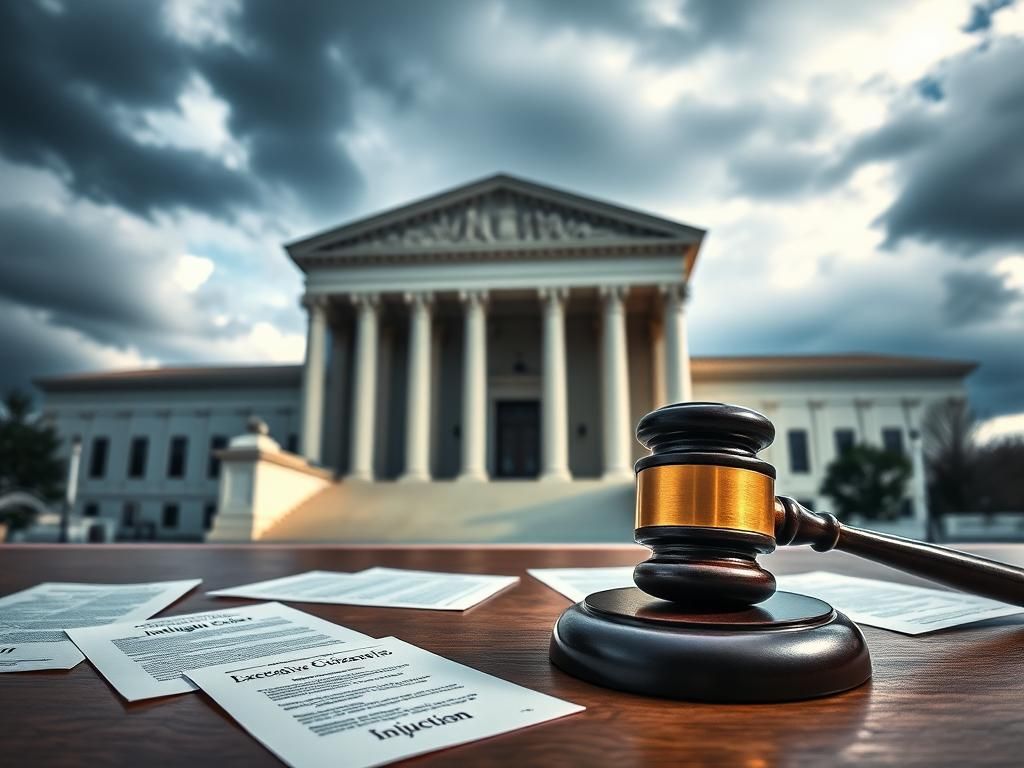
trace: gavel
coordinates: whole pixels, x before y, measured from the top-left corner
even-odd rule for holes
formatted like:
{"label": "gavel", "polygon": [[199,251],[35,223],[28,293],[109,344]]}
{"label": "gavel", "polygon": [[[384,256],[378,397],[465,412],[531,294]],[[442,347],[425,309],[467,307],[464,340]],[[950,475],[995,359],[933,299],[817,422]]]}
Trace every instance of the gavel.
{"label": "gavel", "polygon": [[652,556],[634,569],[634,582],[644,593],[691,609],[738,609],[764,602],[776,592],[775,578],[757,562],[756,555],[769,553],[779,545],[809,544],[815,551],[845,551],[958,590],[1024,607],[1024,570],[943,547],[847,526],[831,514],[811,512],[793,499],[775,495],[775,468],[756,455],[772,443],[775,433],[772,423],[759,412],[738,406],[703,402],[688,402],[661,407],[643,417],[636,428],[637,439],[651,452],[636,463],[636,541],[652,549]]}
{"label": "gavel", "polygon": [[765,416],[744,407],[713,403],[689,402],[665,406],[646,415],[637,425],[637,438],[651,452],[636,463],[636,541],[650,548],[651,556],[634,569],[634,587],[598,591],[565,610],[554,625],[549,651],[552,662],[563,671],[598,685],[645,695],[710,702],[763,702],[796,700],[836,694],[861,686],[871,677],[870,654],[862,631],[849,617],[819,598],[776,590],[776,580],[755,559],[780,545],[807,544],[819,551],[842,550],[966,592],[1024,607],[1024,570],[938,546],[862,530],[840,523],[833,515],[813,513],[789,497],[775,495],[775,468],[756,454],[772,443],[775,428]]}

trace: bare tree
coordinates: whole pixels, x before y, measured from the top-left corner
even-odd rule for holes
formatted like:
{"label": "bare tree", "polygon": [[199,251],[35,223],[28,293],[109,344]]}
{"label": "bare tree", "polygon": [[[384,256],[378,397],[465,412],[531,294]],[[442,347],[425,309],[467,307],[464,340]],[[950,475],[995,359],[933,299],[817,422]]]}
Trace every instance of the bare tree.
{"label": "bare tree", "polygon": [[933,405],[927,412],[922,425],[923,445],[927,464],[930,507],[933,513],[939,515],[969,511],[977,507],[976,493],[977,455],[973,440],[976,424],[975,418],[966,401],[961,398],[951,398]]}

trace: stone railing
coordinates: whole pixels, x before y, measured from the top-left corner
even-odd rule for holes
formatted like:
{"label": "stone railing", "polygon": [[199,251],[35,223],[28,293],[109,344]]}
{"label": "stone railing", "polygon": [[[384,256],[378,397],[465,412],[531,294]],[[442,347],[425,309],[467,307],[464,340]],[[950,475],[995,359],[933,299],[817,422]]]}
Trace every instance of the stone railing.
{"label": "stone railing", "polygon": [[232,439],[228,447],[217,454],[221,464],[218,510],[214,525],[206,540],[221,543],[259,540],[263,533],[301,503],[332,484],[333,472],[309,464],[305,459],[285,451],[267,434],[265,425],[256,422],[247,434]]}

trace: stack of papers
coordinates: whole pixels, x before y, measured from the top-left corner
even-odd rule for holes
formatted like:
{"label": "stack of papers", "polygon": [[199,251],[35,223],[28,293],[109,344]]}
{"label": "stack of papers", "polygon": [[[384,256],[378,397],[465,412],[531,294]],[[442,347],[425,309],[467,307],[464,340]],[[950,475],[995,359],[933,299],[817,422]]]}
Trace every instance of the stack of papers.
{"label": "stack of papers", "polygon": [[111,585],[72,583],[46,583],[0,598],[0,672],[71,669],[85,658],[64,633],[67,629],[105,624],[117,621],[145,619],[163,609],[200,584],[201,580],[193,580]]}
{"label": "stack of papers", "polygon": [[374,766],[522,728],[582,711],[584,707],[533,691],[455,663],[392,637],[377,640],[278,603],[266,604],[73,630],[67,632],[94,665],[125,698],[132,701],[202,689],[255,738],[286,763],[297,768],[335,767],[341,758],[347,766]]}
{"label": "stack of papers", "polygon": [[[86,657],[122,696],[131,701],[192,692],[200,686],[249,732],[285,762],[298,768],[338,765],[373,766],[518,729],[582,711],[583,707],[532,691],[466,667],[391,637],[379,640],[276,602],[148,619],[199,584],[200,580],[126,585],[45,584],[0,599],[0,671],[70,668]],[[305,602],[454,610],[464,610],[519,582],[517,577],[457,574],[373,568],[357,573],[312,572],[213,592],[217,596],[268,597]]]}
{"label": "stack of papers", "polygon": [[231,597],[292,602],[319,603],[442,610],[465,610],[518,583],[518,577],[434,572],[377,567],[354,573],[315,571],[267,581],[212,591],[208,594],[219,597]]}

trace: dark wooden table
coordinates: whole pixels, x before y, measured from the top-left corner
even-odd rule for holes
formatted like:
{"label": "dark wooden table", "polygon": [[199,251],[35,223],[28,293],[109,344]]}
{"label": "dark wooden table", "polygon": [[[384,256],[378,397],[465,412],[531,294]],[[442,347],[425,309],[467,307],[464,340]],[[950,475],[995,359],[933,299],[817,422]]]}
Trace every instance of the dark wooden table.
{"label": "dark wooden table", "polygon": [[[864,626],[874,663],[874,679],[859,689],[831,698],[788,704],[725,706],[648,699],[593,687],[563,674],[547,662],[550,626],[569,601],[526,575],[525,568],[632,564],[644,558],[639,547],[532,547],[368,548],[278,546],[0,547],[0,595],[47,581],[124,582],[203,577],[203,586],[160,615],[168,615],[242,604],[248,601],[207,598],[203,591],[316,569],[356,570],[375,565],[421,569],[520,575],[520,585],[463,614],[396,609],[299,604],[298,608],[373,636],[395,636],[488,673],[587,706],[580,715],[415,759],[415,765],[564,765],[568,766],[715,765],[742,766],[877,764],[939,766],[1024,765],[1024,616],[1014,616],[912,638]],[[0,674],[0,766],[276,766],[281,764],[201,693],[126,704],[86,661],[72,671]],[[776,573],[821,569],[921,584],[896,572],[839,554],[791,550],[764,559]],[[970,546],[971,551],[1024,566],[1024,546]]]}

